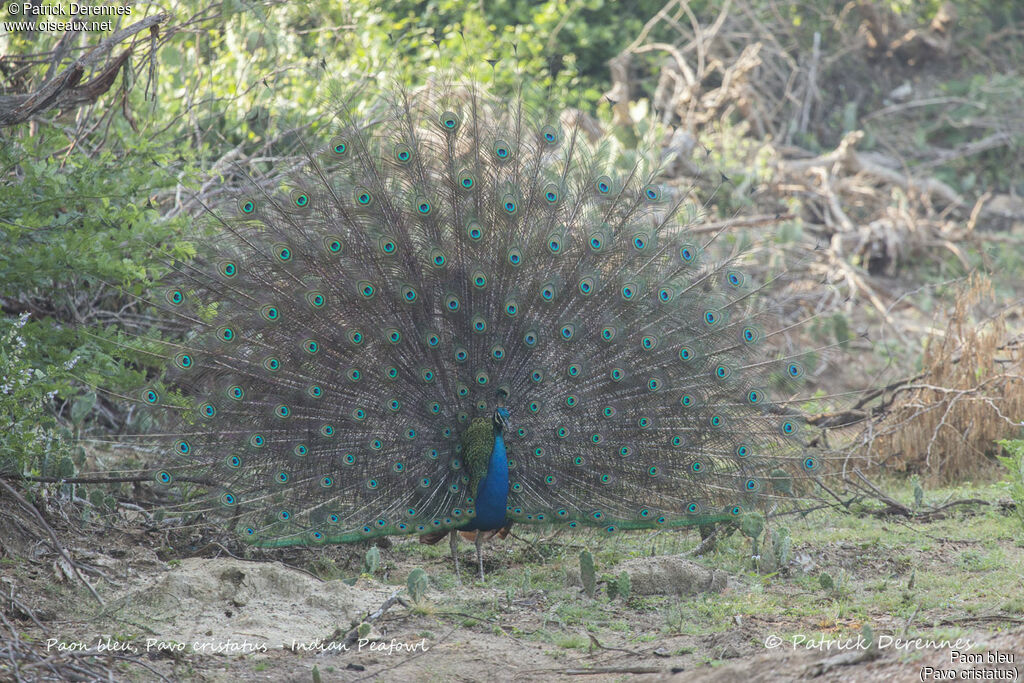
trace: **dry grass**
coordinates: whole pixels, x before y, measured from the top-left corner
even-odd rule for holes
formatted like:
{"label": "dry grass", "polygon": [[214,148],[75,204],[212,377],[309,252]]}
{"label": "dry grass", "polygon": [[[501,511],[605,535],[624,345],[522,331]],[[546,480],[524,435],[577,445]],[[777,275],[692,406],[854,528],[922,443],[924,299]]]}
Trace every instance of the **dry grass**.
{"label": "dry grass", "polygon": [[976,321],[971,314],[982,301],[994,298],[991,284],[985,276],[975,275],[967,280],[945,325],[936,324],[926,342],[922,373],[895,386],[885,400],[884,416],[865,438],[868,452],[874,459],[892,465],[897,469],[925,474],[930,481],[946,483],[975,479],[995,465],[994,455],[998,452],[997,440],[1017,436],[1024,417],[1024,344],[1020,338],[1009,339],[1004,314],[1000,313],[986,320]]}

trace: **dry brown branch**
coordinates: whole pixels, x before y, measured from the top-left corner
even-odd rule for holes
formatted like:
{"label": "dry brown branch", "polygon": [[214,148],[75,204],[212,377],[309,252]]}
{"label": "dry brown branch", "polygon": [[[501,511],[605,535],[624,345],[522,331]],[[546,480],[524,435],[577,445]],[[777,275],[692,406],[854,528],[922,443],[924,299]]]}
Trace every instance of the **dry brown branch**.
{"label": "dry brown branch", "polygon": [[918,177],[898,172],[892,168],[893,162],[885,164],[868,155],[859,155],[856,151],[856,146],[864,137],[863,131],[853,131],[845,135],[835,150],[815,158],[790,161],[784,160],[780,162],[782,173],[795,174],[818,167],[836,167],[835,171],[850,174],[864,174],[879,182],[899,187],[906,191],[916,191],[927,194],[934,193],[948,203],[958,207],[963,205],[963,199],[945,183],[934,178]]}
{"label": "dry brown branch", "polygon": [[89,582],[81,574],[78,567],[61,544],[56,534],[36,508],[28,503],[15,489],[2,478],[0,478],[0,485],[22,508],[31,513],[41,528],[47,533],[53,547],[59,556],[60,560],[64,563],[61,568],[65,571],[71,573],[76,577],[86,586],[93,597],[102,607],[106,605]]}
{"label": "dry brown branch", "polygon": [[168,681],[166,677],[144,662],[141,656],[111,655],[85,651],[51,650],[45,640],[53,635],[41,623],[29,607],[15,599],[12,586],[10,595],[4,598],[35,623],[40,632],[29,639],[22,635],[23,629],[15,624],[4,615],[5,610],[0,610],[0,669],[10,674],[12,681],[58,680],[65,681],[86,681],[115,680],[115,673],[111,666],[113,659],[143,667],[155,680]]}
{"label": "dry brown branch", "polygon": [[947,482],[970,478],[992,464],[989,455],[997,451],[996,440],[1012,436],[1024,423],[1024,347],[1008,338],[1003,314],[999,314],[982,324],[975,323],[971,314],[979,302],[992,296],[991,285],[983,278],[976,276],[969,279],[946,326],[946,334],[930,336],[924,356],[924,371],[916,377],[887,388],[888,395],[883,401],[886,415],[864,441],[868,453],[876,458],[898,457],[897,468],[926,474],[932,481]]}
{"label": "dry brown branch", "polygon": [[690,229],[691,234],[716,233],[724,228],[733,229],[776,226],[781,223],[796,218],[795,214],[787,213],[772,215],[757,215],[744,218],[735,218],[723,221],[707,222],[701,224]]}
{"label": "dry brown branch", "polygon": [[[360,621],[354,621],[343,642],[348,646],[355,644],[360,637],[359,626],[364,623],[370,624],[378,620],[392,607],[397,604],[407,608],[409,607],[408,602],[399,595],[400,591],[396,591],[387,599],[374,612],[368,612]],[[337,630],[335,634],[327,640],[335,640],[340,633]]]}
{"label": "dry brown branch", "polygon": [[[51,77],[49,73],[45,83],[32,93],[0,96],[0,127],[16,125],[48,110],[74,107],[82,104],[94,102],[112,86],[117,75],[131,55],[131,47],[124,51],[103,68],[97,75],[85,83],[79,84],[87,68],[109,55],[115,46],[145,30],[154,28],[168,19],[168,13],[160,13],[141,20],[112,34],[62,71]],[[69,49],[63,38],[55,48],[50,73],[61,56]]]}
{"label": "dry brown branch", "polygon": [[867,38],[868,46],[880,57],[890,59],[897,58],[909,64],[915,64],[925,59],[942,57],[948,53],[952,44],[952,32],[958,17],[954,5],[945,2],[927,27],[911,27],[900,17],[883,5],[865,0],[859,0],[857,7],[865,21],[862,30]]}
{"label": "dry brown branch", "polygon": [[[805,39],[774,6],[724,5],[717,15],[698,18],[687,4],[670,0],[612,64],[615,124],[632,126],[625,99],[636,94],[635,72],[643,68],[637,55],[663,54],[652,99],[655,114],[670,131],[671,146],[682,150],[670,171],[690,178],[701,174],[691,161],[697,147],[680,138],[680,134],[707,147],[729,146],[733,155],[738,135],[751,143],[745,159],[730,160],[746,173],[764,154],[775,160],[770,188],[757,208],[763,214],[794,208],[800,223],[821,240],[828,240],[832,254],[815,270],[845,284],[850,295],[868,299],[875,310],[886,311],[889,302],[869,277],[877,275],[898,276],[906,265],[931,257],[946,261],[949,254],[965,273],[974,267],[974,256],[961,242],[965,239],[1005,243],[1019,242],[1005,233],[1024,221],[1024,202],[1016,209],[1012,195],[985,198],[981,207],[931,171],[974,156],[1014,147],[1022,135],[1001,111],[993,116],[984,102],[976,102],[977,115],[967,119],[976,100],[928,90],[894,67],[930,50],[936,54],[948,52],[956,17],[947,6],[937,13],[933,22],[916,25],[912,15],[897,16],[870,0],[848,4],[834,19],[831,33],[819,30],[802,53],[798,50]],[[837,76],[846,87],[891,74],[893,80],[877,82],[876,89],[893,96],[880,102],[858,99],[848,123],[853,128],[834,141],[834,149],[814,156],[792,143],[810,138],[820,143],[835,129],[835,111],[850,102],[849,94],[835,87]],[[911,127],[926,131],[948,111],[947,124],[980,132],[964,142],[945,148],[921,143],[905,133]],[[672,38],[649,39],[655,28],[668,28]],[[861,149],[866,131],[874,145],[871,151]],[[860,21],[858,32],[847,30]]]}

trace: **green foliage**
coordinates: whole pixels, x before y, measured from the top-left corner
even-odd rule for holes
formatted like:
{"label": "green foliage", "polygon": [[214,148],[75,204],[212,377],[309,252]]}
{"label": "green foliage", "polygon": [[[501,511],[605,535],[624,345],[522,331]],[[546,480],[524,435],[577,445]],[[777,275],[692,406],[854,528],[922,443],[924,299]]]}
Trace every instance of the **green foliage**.
{"label": "green foliage", "polygon": [[743,535],[755,541],[763,532],[765,524],[765,517],[759,513],[747,513],[742,516],[740,523],[740,529]]}
{"label": "green foliage", "polygon": [[741,533],[745,536],[751,539],[752,550],[751,554],[755,559],[755,565],[759,554],[759,539],[765,527],[765,519],[762,514],[754,512],[755,513],[746,513],[740,518],[739,527]]}
{"label": "green foliage", "polygon": [[[212,15],[200,0],[172,0],[166,9],[189,30],[172,32],[155,56],[152,79],[126,71],[122,84],[102,96],[96,107],[67,112],[47,111],[28,125],[8,127],[0,153],[0,242],[0,302],[7,313],[32,312],[20,335],[27,342],[18,361],[32,369],[31,382],[17,387],[19,398],[6,401],[3,415],[36,427],[3,439],[5,458],[18,471],[50,447],[38,442],[41,431],[55,428],[54,414],[87,432],[100,406],[115,417],[127,408],[124,401],[107,397],[128,394],[157,372],[159,346],[149,340],[166,336],[166,325],[148,304],[168,258],[187,259],[196,253],[189,232],[202,208],[190,198],[204,186],[229,190],[247,174],[272,170],[270,162],[239,170],[221,159],[260,156],[269,142],[286,149],[291,142],[281,118],[318,130],[327,126],[340,88],[366,90],[356,95],[366,108],[373,106],[378,76],[415,86],[439,74],[490,81],[499,94],[523,75],[534,81],[533,104],[596,102],[607,87],[605,60],[630,42],[662,3],[644,0],[608,21],[608,0],[551,0],[542,3],[508,0],[474,6],[449,0],[392,3],[315,3],[258,5],[228,0]],[[56,46],[60,33],[6,35],[4,49],[10,55],[42,54]],[[18,77],[35,86],[45,77],[45,64]],[[73,377],[50,372],[73,360],[77,365]],[[500,59],[503,68],[492,70],[486,59]],[[338,26],[350,33],[338,41]]]}
{"label": "green foliage", "polygon": [[844,597],[848,595],[850,589],[851,577],[844,569],[840,568],[834,576],[828,572],[823,572],[819,575],[818,580],[819,586],[825,591],[836,597]]}
{"label": "green foliage", "polygon": [[874,649],[876,644],[873,629],[869,623],[865,622],[861,630],[861,635],[865,643],[867,643],[869,648]]}
{"label": "green foliage", "polygon": [[25,328],[30,316],[25,312],[18,319],[0,318],[0,474],[30,472],[52,476],[70,476],[73,472],[70,456],[71,450],[64,433],[56,429],[56,421],[50,410],[50,404],[59,389],[66,385],[66,373],[71,367],[44,363],[33,353],[34,349],[26,342]]}
{"label": "green foliage", "polygon": [[999,461],[1008,471],[1005,479],[1011,498],[1015,504],[1016,514],[1022,525],[1024,525],[1024,438],[1014,440],[1002,440],[998,442],[1008,454],[997,456]]}
{"label": "green foliage", "polygon": [[614,600],[617,595],[618,589],[616,577],[610,574],[601,574],[600,582],[605,584],[607,593],[609,600]]}
{"label": "green foliage", "polygon": [[622,571],[618,576],[606,575],[602,577],[606,585],[606,590],[610,600],[614,600],[617,598],[628,599],[631,592],[631,580],[629,575],[626,571]]}
{"label": "green foliage", "polygon": [[[574,105],[595,104],[607,88],[607,60],[622,50],[641,32],[645,23],[665,5],[659,0],[638,0],[625,5],[607,0],[547,0],[543,2],[524,0],[499,0],[478,4],[469,4],[455,0],[404,0],[387,5],[384,15],[398,30],[406,32],[394,43],[408,56],[412,47],[405,47],[407,39],[415,46],[426,34],[439,41],[441,54],[460,64],[470,64],[482,56],[515,62],[520,72],[535,75],[554,73],[540,77],[541,85],[555,85],[557,91],[567,91],[567,103]],[[663,24],[655,28],[652,38],[672,40],[671,30]]]}
{"label": "green foliage", "polygon": [[914,500],[914,505],[915,509],[920,509],[923,504],[924,495],[924,491],[920,481],[920,477],[915,474],[910,479]]}
{"label": "green foliage", "polygon": [[756,561],[756,569],[762,574],[773,574],[787,566],[791,559],[792,553],[792,542],[788,527],[779,527],[770,530],[766,535]]}
{"label": "green foliage", "polygon": [[579,555],[580,565],[581,579],[584,591],[590,598],[594,598],[596,587],[596,580],[595,565],[593,555],[587,550],[582,550]]}
{"label": "green foliage", "polygon": [[426,572],[421,568],[417,568],[412,570],[409,575],[407,581],[407,589],[414,602],[419,603],[424,599],[428,585],[428,578]]}
{"label": "green foliage", "polygon": [[840,312],[835,312],[831,319],[832,329],[836,343],[841,345],[851,341],[854,337],[851,331],[848,318]]}
{"label": "green foliage", "polygon": [[630,576],[626,571],[622,571],[618,578],[618,594],[624,599],[628,599],[631,594],[632,589]]}
{"label": "green foliage", "polygon": [[777,527],[773,532],[773,541],[775,557],[780,567],[786,567],[792,558],[792,541],[788,527]]}
{"label": "green foliage", "polygon": [[374,545],[369,548],[365,555],[363,565],[363,573],[373,575],[377,573],[380,567],[380,553],[378,547]]}
{"label": "green foliage", "polygon": [[[52,429],[57,397],[65,399],[63,417],[77,428],[84,425],[100,398],[92,387],[100,386],[117,393],[141,383],[137,371],[127,368],[121,343],[144,307],[140,302],[153,278],[162,271],[152,245],[163,243],[168,252],[178,257],[191,253],[190,246],[171,243],[185,218],[161,222],[158,211],[144,201],[155,186],[174,184],[174,177],[161,167],[172,159],[173,149],[160,148],[161,140],[128,131],[121,150],[100,149],[94,154],[72,152],[58,157],[60,136],[12,137],[0,150],[0,165],[17,170],[22,182],[0,184],[0,205],[5,206],[0,225],[0,280],[5,310],[33,313],[19,334],[28,343],[21,358],[33,368],[33,379],[47,399],[32,405],[51,414],[45,424]],[[108,340],[113,345],[99,345],[98,340]],[[122,329],[106,326],[121,322]],[[24,424],[42,424],[35,419]]]}
{"label": "green foliage", "polygon": [[[989,74],[975,73],[967,77],[951,80],[941,84],[941,90],[951,97],[961,98],[963,103],[943,111],[943,116],[922,120],[915,133],[922,144],[954,149],[974,144],[991,129],[1001,128],[996,122],[1016,119],[1024,102],[1024,77],[1016,74]],[[1024,187],[1019,180],[1024,172],[1020,151],[1024,143],[1024,131],[1010,126],[1003,134],[1008,135],[1009,143],[977,154],[956,156],[936,169],[935,175],[961,192],[978,193],[987,188],[1005,187],[1009,182],[1011,189],[1020,192]]]}

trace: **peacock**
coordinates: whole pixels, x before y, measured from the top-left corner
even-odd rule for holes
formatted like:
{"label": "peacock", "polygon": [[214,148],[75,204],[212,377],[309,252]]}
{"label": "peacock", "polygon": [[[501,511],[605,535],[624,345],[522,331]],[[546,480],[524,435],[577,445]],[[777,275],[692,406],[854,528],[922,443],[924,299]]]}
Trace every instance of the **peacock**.
{"label": "peacock", "polygon": [[480,85],[454,82],[417,90],[394,87],[368,116],[348,100],[338,100],[332,129],[316,144],[303,137],[294,150],[303,160],[283,177],[256,180],[231,204],[211,207],[207,236],[192,259],[172,258],[153,304],[185,331],[158,344],[167,371],[132,398],[162,414],[163,455],[154,476],[159,485],[199,487],[204,511],[216,511],[242,540],[260,547],[315,546],[406,534],[434,544],[448,535],[458,576],[458,533],[474,540],[481,579],[483,540],[508,534],[512,523],[596,528],[601,532],[714,525],[749,513],[790,511],[812,496],[829,460],[806,447],[805,423],[792,407],[810,362],[822,351],[792,352],[788,335],[805,320],[787,297],[785,269],[750,268],[761,252],[718,229],[701,229],[702,207],[690,190],[662,184],[651,153],[628,155],[607,138],[593,140],[548,105],[529,106],[522,90],[500,99]]}

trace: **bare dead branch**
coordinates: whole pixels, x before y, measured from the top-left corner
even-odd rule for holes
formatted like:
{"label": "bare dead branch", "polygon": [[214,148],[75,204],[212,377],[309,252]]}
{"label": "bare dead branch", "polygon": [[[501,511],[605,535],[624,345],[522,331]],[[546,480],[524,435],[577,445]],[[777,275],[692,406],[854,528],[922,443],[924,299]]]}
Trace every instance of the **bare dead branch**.
{"label": "bare dead branch", "polygon": [[46,82],[33,93],[0,96],[0,127],[17,125],[51,109],[65,109],[93,102],[112,86],[117,74],[131,56],[131,47],[124,51],[102,69],[95,77],[79,85],[86,69],[108,55],[115,46],[140,32],[157,26],[168,19],[168,13],[160,13],[141,20],[112,34],[62,71],[51,77],[49,75],[70,47],[63,37],[55,48]]}

